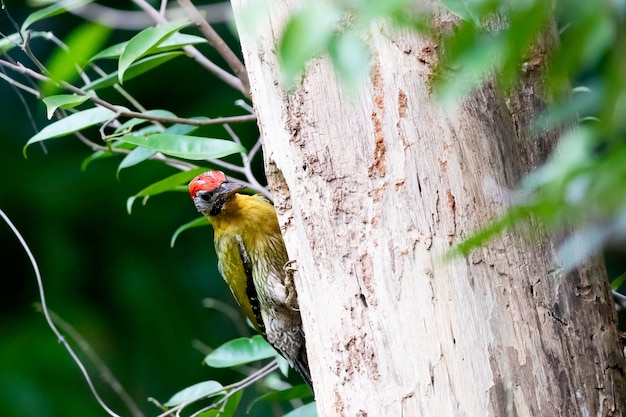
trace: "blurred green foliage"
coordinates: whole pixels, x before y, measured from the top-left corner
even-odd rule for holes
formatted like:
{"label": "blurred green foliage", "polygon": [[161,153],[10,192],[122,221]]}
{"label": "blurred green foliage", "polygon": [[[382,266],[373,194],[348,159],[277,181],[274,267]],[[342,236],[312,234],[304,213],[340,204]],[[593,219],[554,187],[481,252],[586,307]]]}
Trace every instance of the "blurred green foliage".
{"label": "blurred green foliage", "polygon": [[[418,30],[438,43],[439,61],[433,81],[433,90],[446,106],[453,105],[487,81],[495,81],[504,97],[519,87],[528,74],[541,73],[541,82],[534,94],[546,104],[542,115],[529,127],[530,133],[537,136],[549,130],[557,130],[562,134],[559,144],[545,164],[524,178],[515,194],[515,200],[520,202],[501,218],[484,226],[457,248],[457,252],[465,255],[507,228],[533,219],[556,231],[570,230],[558,253],[565,270],[571,269],[592,255],[613,246],[621,247],[626,239],[626,75],[626,1],[583,2],[572,0],[549,2],[538,0],[442,0],[442,7],[457,18],[444,20],[445,24],[433,17],[433,10],[412,0],[349,0],[321,4],[307,3],[289,19],[278,53],[290,86],[305,72],[308,61],[322,54],[329,55],[339,76],[354,87],[369,76],[369,68],[361,63],[368,57],[365,44],[372,23],[384,19],[392,26]],[[352,56],[336,45],[347,44]]]}

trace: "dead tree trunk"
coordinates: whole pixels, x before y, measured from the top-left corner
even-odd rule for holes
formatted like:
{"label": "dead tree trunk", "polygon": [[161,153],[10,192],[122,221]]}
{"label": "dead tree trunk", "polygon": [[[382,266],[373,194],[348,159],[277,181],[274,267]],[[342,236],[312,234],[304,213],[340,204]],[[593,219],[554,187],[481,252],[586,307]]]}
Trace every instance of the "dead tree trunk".
{"label": "dead tree trunk", "polygon": [[[555,138],[530,138],[525,128],[542,104],[540,79],[531,67],[517,94],[506,98],[488,82],[454,111],[442,108],[430,91],[430,80],[437,63],[437,44],[417,34],[397,30],[383,23],[372,26],[367,38],[374,55],[369,85],[351,97],[336,79],[328,59],[319,57],[308,65],[302,82],[291,94],[282,91],[275,48],[288,14],[298,7],[299,1],[269,2],[259,17],[256,33],[240,27],[241,41],[264,145],[267,170],[290,258],[297,261],[297,285],[320,416],[620,416],[624,409],[623,357],[616,333],[615,316],[604,269],[599,259],[565,275],[555,261],[556,239],[547,238],[529,246],[516,232],[509,232],[467,258],[444,263],[443,254],[483,224],[503,212],[520,177],[543,161]],[[247,0],[232,1],[240,24]]]}

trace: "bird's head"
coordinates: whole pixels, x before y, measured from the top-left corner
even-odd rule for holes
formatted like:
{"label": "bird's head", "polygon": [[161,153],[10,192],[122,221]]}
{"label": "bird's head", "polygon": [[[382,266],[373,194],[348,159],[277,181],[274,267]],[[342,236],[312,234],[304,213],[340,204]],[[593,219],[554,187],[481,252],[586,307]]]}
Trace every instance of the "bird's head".
{"label": "bird's head", "polygon": [[225,203],[236,193],[246,188],[244,185],[228,181],[224,173],[220,171],[209,171],[196,176],[189,184],[189,189],[191,197],[198,211],[205,216],[215,216],[221,211]]}

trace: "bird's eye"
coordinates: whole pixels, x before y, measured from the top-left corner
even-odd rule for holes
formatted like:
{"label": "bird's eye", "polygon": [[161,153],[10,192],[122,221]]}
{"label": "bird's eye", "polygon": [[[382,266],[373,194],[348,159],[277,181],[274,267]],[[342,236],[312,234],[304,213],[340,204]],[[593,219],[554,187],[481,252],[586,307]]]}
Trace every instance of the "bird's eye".
{"label": "bird's eye", "polygon": [[211,197],[210,193],[205,193],[207,192],[200,194],[200,196],[203,200],[208,202],[209,201]]}

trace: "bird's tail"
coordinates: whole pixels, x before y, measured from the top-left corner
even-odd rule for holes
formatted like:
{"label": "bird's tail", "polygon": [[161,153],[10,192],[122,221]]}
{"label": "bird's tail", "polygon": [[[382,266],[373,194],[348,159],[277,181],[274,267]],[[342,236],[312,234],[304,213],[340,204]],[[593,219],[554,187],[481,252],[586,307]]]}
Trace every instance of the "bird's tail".
{"label": "bird's tail", "polygon": [[299,373],[310,388],[313,393],[315,392],[313,386],[308,363],[308,359],[305,346],[303,345],[300,349],[299,354],[296,358],[293,364],[294,369]]}

